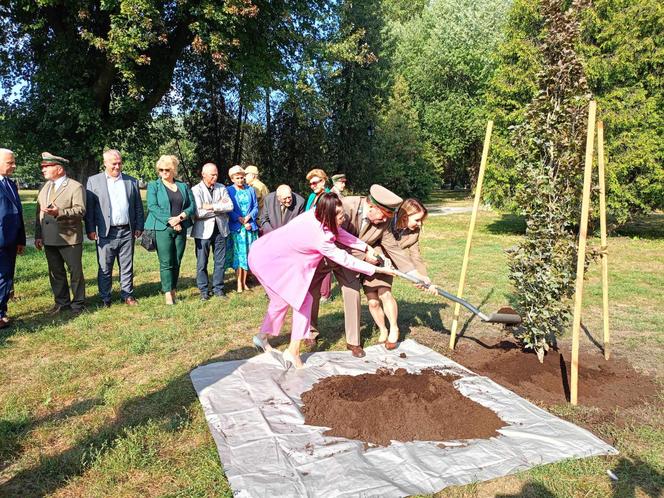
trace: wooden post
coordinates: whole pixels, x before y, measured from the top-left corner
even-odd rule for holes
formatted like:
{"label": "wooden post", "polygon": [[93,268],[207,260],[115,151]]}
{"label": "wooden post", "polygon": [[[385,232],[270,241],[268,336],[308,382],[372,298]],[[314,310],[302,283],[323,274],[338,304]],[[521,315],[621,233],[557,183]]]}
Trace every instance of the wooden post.
{"label": "wooden post", "polygon": [[604,356],[606,360],[609,360],[611,351],[609,325],[608,286],[608,249],[606,219],[606,210],[605,169],[604,144],[604,138],[603,121],[599,120],[597,124],[598,156],[598,170],[600,218],[601,244],[602,280],[603,302],[603,336]]}
{"label": "wooden post", "polygon": [[[464,255],[459,283],[457,297],[462,298],[465,284],[465,280],[468,264],[473,233],[479,208],[484,174],[486,167],[490,141],[493,125],[493,121],[489,120],[487,124],[481,160],[473,206]],[[449,347],[450,349],[454,349],[460,309],[460,306],[457,302],[455,305]]]}
{"label": "wooden post", "polygon": [[577,261],[577,269],[575,293],[572,339],[571,379],[570,386],[570,403],[576,406],[578,398],[578,367],[579,337],[581,318],[581,311],[583,295],[586,244],[592,174],[592,167],[596,109],[595,101],[590,101],[588,113],[587,134],[584,176],[579,239]]}

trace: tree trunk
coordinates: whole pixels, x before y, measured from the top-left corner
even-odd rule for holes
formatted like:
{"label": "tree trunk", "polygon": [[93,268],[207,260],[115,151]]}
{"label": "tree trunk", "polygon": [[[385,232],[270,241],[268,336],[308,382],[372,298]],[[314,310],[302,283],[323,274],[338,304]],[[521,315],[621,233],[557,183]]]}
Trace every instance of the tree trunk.
{"label": "tree trunk", "polygon": [[265,165],[267,170],[271,172],[272,166],[272,150],[273,146],[272,137],[271,111],[270,104],[270,94],[271,90],[269,87],[265,89],[265,102],[266,124],[266,148]]}
{"label": "tree trunk", "polygon": [[239,100],[238,107],[238,112],[235,137],[233,157],[233,164],[239,164],[241,155],[242,124],[244,112],[244,108],[241,100]]}
{"label": "tree trunk", "polygon": [[86,185],[88,177],[98,173],[101,169],[101,160],[93,155],[91,154],[82,160],[73,162],[72,162],[70,167],[67,168],[67,174],[84,185]]}

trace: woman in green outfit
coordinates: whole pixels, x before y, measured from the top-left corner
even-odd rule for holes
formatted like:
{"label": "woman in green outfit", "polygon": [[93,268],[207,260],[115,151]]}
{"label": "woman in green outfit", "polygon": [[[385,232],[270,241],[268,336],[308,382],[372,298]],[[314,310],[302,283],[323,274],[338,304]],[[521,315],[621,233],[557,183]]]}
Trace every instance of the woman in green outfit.
{"label": "woman in green outfit", "polygon": [[175,155],[162,155],[156,163],[156,168],[160,178],[149,183],[147,189],[147,200],[148,214],[145,224],[145,230],[155,230],[156,247],[160,266],[160,278],[166,304],[173,305],[176,299],[176,290],[180,267],[186,244],[187,230],[193,223],[196,210],[196,206],[192,191],[185,183],[175,180],[179,161]]}

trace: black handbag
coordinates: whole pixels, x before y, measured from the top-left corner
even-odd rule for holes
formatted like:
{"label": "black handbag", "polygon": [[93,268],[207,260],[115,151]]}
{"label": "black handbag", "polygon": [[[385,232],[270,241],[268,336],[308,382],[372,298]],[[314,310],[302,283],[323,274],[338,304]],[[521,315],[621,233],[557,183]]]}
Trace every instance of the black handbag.
{"label": "black handbag", "polygon": [[141,239],[140,243],[142,247],[146,249],[147,251],[152,252],[156,250],[156,239],[154,230],[144,230],[142,236],[141,234]]}

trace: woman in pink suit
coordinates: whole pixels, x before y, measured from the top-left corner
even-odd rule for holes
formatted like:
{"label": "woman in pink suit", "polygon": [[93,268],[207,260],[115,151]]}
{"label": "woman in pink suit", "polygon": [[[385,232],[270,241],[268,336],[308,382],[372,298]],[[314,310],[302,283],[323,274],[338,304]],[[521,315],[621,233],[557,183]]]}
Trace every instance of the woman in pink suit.
{"label": "woman in pink suit", "polygon": [[264,288],[270,300],[264,320],[258,335],[254,336],[253,341],[256,346],[265,350],[271,349],[266,336],[278,336],[289,307],[293,308],[292,332],[289,347],[284,353],[284,359],[300,369],[303,365],[299,355],[300,341],[309,336],[310,314],[313,299],[308,290],[318,263],[325,257],[343,266],[367,275],[382,273],[393,275],[392,270],[375,266],[354,257],[336,246],[335,242],[360,251],[367,251],[373,256],[373,250],[363,242],[340,227],[344,220],[343,204],[334,193],[325,193],[320,198],[315,208],[300,215],[284,226],[260,238],[253,244],[249,253],[249,266]]}

